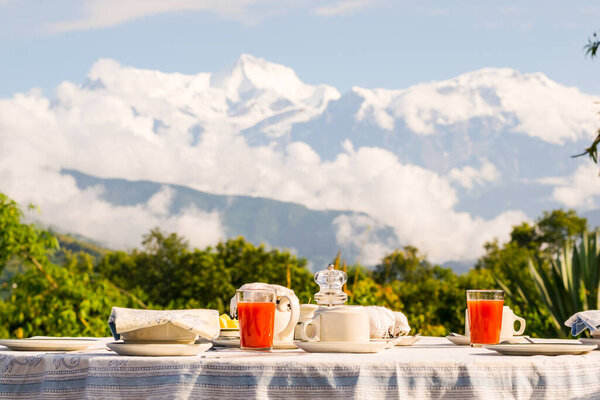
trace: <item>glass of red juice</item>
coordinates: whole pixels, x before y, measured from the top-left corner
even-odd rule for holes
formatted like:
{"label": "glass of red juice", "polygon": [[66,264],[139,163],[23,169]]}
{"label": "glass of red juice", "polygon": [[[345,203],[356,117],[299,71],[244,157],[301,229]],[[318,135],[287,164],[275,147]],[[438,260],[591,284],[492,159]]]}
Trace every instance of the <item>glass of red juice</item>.
{"label": "glass of red juice", "polygon": [[252,350],[271,350],[273,346],[275,312],[277,295],[275,290],[267,289],[244,289],[236,291],[237,301],[237,309],[240,331],[240,345],[241,349]]}
{"label": "glass of red juice", "polygon": [[497,344],[499,341],[502,323],[503,303],[504,290],[467,290],[467,303],[470,332],[470,340],[471,346],[480,346],[486,344]]}

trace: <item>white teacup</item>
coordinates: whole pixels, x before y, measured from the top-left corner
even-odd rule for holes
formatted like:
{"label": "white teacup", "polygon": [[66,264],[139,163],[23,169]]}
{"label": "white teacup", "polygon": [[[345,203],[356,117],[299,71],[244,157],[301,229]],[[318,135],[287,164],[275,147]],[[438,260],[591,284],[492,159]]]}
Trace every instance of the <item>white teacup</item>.
{"label": "white teacup", "polygon": [[[522,335],[524,332],[526,326],[526,322],[523,318],[516,316],[509,306],[504,306],[502,316],[502,325],[500,335],[500,341],[507,340],[511,338],[516,335]],[[469,325],[468,308],[465,311],[465,336],[470,337],[470,329]],[[519,329],[515,331],[514,326],[515,322],[519,322]]]}
{"label": "white teacup", "polygon": [[322,308],[316,311],[314,317],[310,320],[301,323],[299,328],[301,338],[306,341],[337,342],[369,342],[370,336],[369,314],[363,307],[345,307]]}
{"label": "white teacup", "polygon": [[[318,305],[314,304],[300,304],[300,316],[294,332],[294,340],[301,340],[302,338],[300,332],[301,327],[301,323],[309,321],[313,319],[315,312],[319,307]],[[312,325],[307,330],[307,334],[312,337]]]}

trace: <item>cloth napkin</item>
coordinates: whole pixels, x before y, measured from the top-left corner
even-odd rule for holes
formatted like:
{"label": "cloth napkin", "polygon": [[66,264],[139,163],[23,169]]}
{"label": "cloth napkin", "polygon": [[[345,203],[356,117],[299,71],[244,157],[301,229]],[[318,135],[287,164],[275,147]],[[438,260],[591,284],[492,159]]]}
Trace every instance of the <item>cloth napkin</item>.
{"label": "cloth napkin", "polygon": [[[148,310],[113,307],[108,323],[115,340],[119,340],[120,334],[142,328],[152,327],[169,323],[190,331],[207,339],[212,340],[216,338],[220,331],[218,323],[212,325],[207,319],[207,311],[214,311],[203,309],[173,310]],[[215,317],[218,318],[218,313],[215,309]]]}
{"label": "cloth napkin", "polygon": [[586,329],[590,329],[591,333],[598,331],[600,327],[600,310],[589,310],[585,311],[579,312],[570,317],[565,323],[566,326],[571,327],[571,332],[573,336],[578,335]]}
{"label": "cloth napkin", "polygon": [[[276,292],[277,297],[282,296],[287,296],[292,303],[296,303],[297,307],[299,307],[299,300],[292,289],[286,288],[286,287],[274,284],[270,284],[259,282],[243,284],[238,290],[249,289],[270,289]],[[237,317],[237,299],[234,295],[230,302],[230,313],[232,317]]]}
{"label": "cloth napkin", "polygon": [[401,312],[396,312],[384,307],[374,306],[367,306],[366,309],[368,310],[370,323],[370,335],[372,339],[396,337],[407,334],[411,331],[406,316]]}

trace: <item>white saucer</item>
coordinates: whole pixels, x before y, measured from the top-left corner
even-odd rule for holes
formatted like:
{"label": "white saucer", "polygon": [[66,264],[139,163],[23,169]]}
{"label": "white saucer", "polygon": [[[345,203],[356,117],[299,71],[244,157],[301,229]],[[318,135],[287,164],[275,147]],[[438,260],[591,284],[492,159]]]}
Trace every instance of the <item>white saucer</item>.
{"label": "white saucer", "polygon": [[25,339],[0,339],[0,345],[7,346],[10,350],[21,351],[68,351],[83,350],[99,342],[98,339],[87,338],[83,339],[69,338],[63,338],[57,337],[55,338],[51,338],[37,339],[33,338]]}
{"label": "white saucer", "polygon": [[[230,347],[240,348],[240,338],[220,337],[212,341],[213,344],[217,346]],[[273,345],[273,349],[297,349],[297,347],[294,343],[296,342],[274,341]]]}
{"label": "white saucer", "polygon": [[579,338],[578,340],[582,343],[586,345],[598,345],[599,347],[596,349],[600,351],[600,338]]}
{"label": "white saucer", "polygon": [[205,351],[212,347],[212,343],[173,344],[135,344],[120,342],[107,343],[107,347],[121,355],[136,356],[192,356]]}
{"label": "white saucer", "polygon": [[457,335],[447,335],[446,338],[447,339],[456,345],[470,345],[470,337],[456,334]]}
{"label": "white saucer", "polygon": [[[456,335],[446,335],[446,339],[457,345],[470,345],[470,337],[462,335],[454,334]],[[517,343],[530,343],[525,339],[529,336],[515,336],[503,341],[502,340],[502,344],[506,344],[508,343],[512,344]]]}
{"label": "white saucer", "polygon": [[587,345],[575,343],[510,343],[508,344],[484,345],[485,348],[496,351],[501,354],[506,355],[574,355],[585,354],[597,348],[597,344],[591,345]]}
{"label": "white saucer", "polygon": [[302,341],[295,341],[294,344],[298,347],[307,352],[322,353],[376,353],[389,347],[390,340],[373,340],[375,341],[363,342],[320,342],[316,341],[312,342]]}
{"label": "white saucer", "polygon": [[410,336],[404,336],[393,340],[394,346],[409,346],[415,343],[419,340],[421,339],[420,333],[416,335]]}

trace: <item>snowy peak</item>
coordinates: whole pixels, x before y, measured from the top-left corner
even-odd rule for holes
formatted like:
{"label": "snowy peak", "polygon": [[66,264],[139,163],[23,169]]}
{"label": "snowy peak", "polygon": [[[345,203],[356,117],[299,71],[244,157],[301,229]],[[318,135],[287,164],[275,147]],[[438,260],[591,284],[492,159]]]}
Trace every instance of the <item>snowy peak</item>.
{"label": "snowy peak", "polygon": [[312,105],[340,97],[339,93],[335,88],[325,85],[311,86],[302,82],[291,68],[249,55],[244,54],[230,67],[211,76],[211,86],[225,91],[229,98],[236,99],[245,97],[249,94],[257,94],[263,91],[271,91],[276,93],[280,96],[294,102],[308,102]]}
{"label": "snowy peak", "polygon": [[415,85],[403,90],[352,88],[352,95],[364,98],[363,103],[355,114],[356,121],[371,121],[383,130],[391,131],[401,124],[407,126],[412,132],[423,135],[440,134],[452,125],[467,124],[472,120],[485,119],[493,121],[495,126],[508,130],[512,133],[523,134],[556,144],[588,138],[595,129],[590,115],[595,114],[598,97],[585,94],[574,88],[560,85],[542,73],[524,74],[510,68],[486,68],[464,74],[452,79]]}

